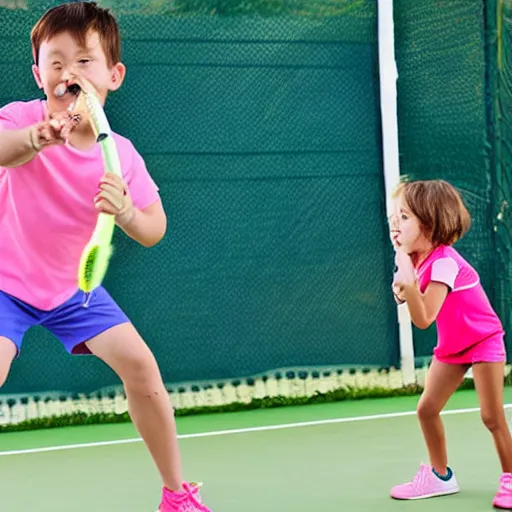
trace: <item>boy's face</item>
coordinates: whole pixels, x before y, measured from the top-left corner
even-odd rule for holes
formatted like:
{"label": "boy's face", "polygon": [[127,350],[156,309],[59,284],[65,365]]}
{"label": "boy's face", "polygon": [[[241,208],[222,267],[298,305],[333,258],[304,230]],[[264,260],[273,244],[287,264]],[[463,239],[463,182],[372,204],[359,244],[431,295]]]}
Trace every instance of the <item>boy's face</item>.
{"label": "boy's face", "polygon": [[109,67],[106,55],[101,44],[99,36],[96,32],[92,31],[87,34],[85,47],[81,47],[69,32],[63,32],[42,43],[39,52],[39,66],[33,65],[34,76],[39,87],[43,89],[47,97],[50,112],[58,112],[66,110],[68,106],[74,102],[75,98],[71,93],[67,93],[60,97],[56,96],[55,89],[58,84],[64,81],[83,78],[95,88],[103,105],[109,91],[117,90],[121,85],[125,75],[125,68],[123,64],[117,62],[113,67]]}

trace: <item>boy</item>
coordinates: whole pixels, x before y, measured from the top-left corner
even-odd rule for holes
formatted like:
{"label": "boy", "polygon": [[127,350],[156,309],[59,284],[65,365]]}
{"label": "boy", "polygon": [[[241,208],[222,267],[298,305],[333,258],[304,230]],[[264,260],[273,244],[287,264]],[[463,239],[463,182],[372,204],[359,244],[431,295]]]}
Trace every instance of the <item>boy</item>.
{"label": "boy", "polygon": [[76,98],[72,92],[60,93],[71,84],[95,92],[103,105],[109,92],[117,90],[122,84],[126,71],[120,56],[120,35],[116,21],[111,14],[94,3],[69,3],[50,9],[34,27],[31,36],[34,61],[33,72],[36,82],[46,95],[46,101],[14,102],[0,109],[0,341],[0,386],[5,382],[12,362],[19,352],[24,334],[33,325],[42,325],[56,335],[70,354],[92,354],[100,358],[118,374],[124,385],[133,422],[147,446],[162,477],[164,491],[158,512],[210,512],[200,501],[197,485],[182,482],[181,466],[173,411],[156,362],[151,352],[125,314],[101,286],[87,297],[77,288],[77,270],[81,253],[92,233],[99,211],[115,215],[117,225],[129,236],[147,248],[157,244],[166,232],[166,218],[156,186],[147,171],[143,159],[128,140],[114,133],[114,137],[120,156],[124,180],[110,174],[105,176],[101,151],[84,112],[72,111]]}

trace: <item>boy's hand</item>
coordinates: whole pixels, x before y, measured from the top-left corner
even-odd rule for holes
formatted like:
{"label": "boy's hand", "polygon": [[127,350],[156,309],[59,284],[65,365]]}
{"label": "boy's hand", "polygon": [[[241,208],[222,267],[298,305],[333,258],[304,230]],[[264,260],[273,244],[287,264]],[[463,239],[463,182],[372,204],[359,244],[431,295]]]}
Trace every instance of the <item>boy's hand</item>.
{"label": "boy's hand", "polygon": [[67,91],[71,91],[75,96],[75,100],[68,108],[68,115],[72,118],[76,120],[77,124],[83,119],[88,117],[88,113],[82,96],[89,93],[95,95],[99,100],[100,98],[99,93],[95,86],[88,80],[78,73],[73,72],[68,80],[60,82],[55,88],[54,93],[58,96],[63,96]]}
{"label": "boy's hand", "polygon": [[99,187],[99,191],[94,199],[96,208],[101,212],[116,216],[116,222],[120,225],[128,224],[132,220],[135,213],[135,209],[127,186],[123,179],[112,173],[106,173],[102,178]]}
{"label": "boy's hand", "polygon": [[65,144],[74,128],[78,125],[79,121],[67,112],[51,114],[51,116],[47,116],[45,120],[33,126],[30,130],[30,141],[35,151],[40,151],[47,146]]}

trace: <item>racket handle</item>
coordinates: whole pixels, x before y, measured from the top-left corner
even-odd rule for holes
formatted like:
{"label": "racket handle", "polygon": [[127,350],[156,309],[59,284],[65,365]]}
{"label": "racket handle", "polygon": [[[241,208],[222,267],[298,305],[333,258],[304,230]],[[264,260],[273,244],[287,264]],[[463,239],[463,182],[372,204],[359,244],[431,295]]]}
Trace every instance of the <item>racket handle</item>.
{"label": "racket handle", "polygon": [[120,177],[122,177],[122,172],[120,160],[115,141],[114,141],[113,137],[109,137],[104,139],[100,144],[104,162],[106,172],[109,172],[115,174]]}
{"label": "racket handle", "polygon": [[104,240],[111,240],[115,227],[115,218],[113,215],[102,212],[98,214],[97,222],[92,237],[93,241],[94,239],[100,246]]}
{"label": "racket handle", "polygon": [[92,127],[96,137],[97,142],[101,142],[111,135],[111,129],[105,113],[101,104],[95,94],[89,93],[85,93],[85,105],[88,112]]}

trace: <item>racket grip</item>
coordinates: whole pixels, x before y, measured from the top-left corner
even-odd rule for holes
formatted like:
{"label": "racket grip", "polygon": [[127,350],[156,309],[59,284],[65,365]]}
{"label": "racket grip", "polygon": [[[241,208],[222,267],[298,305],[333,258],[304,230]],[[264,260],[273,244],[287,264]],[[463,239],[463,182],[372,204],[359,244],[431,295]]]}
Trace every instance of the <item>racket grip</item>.
{"label": "racket grip", "polygon": [[122,172],[121,165],[118,152],[113,137],[108,137],[100,143],[102,153],[106,171],[117,175],[122,178]]}
{"label": "racket grip", "polygon": [[97,97],[91,93],[85,93],[85,105],[88,112],[92,127],[96,137],[97,142],[101,142],[111,135],[111,129],[105,113]]}
{"label": "racket grip", "polygon": [[92,239],[101,245],[102,239],[109,239],[112,237],[115,227],[115,218],[113,215],[101,212],[98,216],[97,222],[93,234]]}

